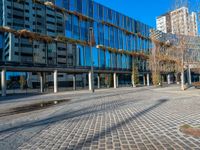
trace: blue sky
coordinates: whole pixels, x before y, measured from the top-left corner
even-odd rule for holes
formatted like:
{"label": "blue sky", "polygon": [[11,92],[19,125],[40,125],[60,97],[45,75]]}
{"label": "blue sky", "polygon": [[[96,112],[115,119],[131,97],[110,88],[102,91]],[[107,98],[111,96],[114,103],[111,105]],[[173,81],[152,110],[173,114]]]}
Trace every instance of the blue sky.
{"label": "blue sky", "polygon": [[173,3],[174,0],[93,0],[100,3],[119,12],[120,12],[133,18],[149,25],[153,27],[156,27],[156,16],[162,15],[163,14],[171,10]]}

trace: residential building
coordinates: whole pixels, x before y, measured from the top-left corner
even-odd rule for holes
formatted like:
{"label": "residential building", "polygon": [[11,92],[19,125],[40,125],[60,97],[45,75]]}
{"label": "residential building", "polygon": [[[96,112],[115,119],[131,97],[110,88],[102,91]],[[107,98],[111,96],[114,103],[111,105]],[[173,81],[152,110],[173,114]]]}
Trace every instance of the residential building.
{"label": "residential building", "polygon": [[157,24],[157,29],[165,33],[169,33],[176,34],[186,35],[197,36],[198,34],[197,16],[195,12],[193,12],[190,14],[189,15],[189,11],[187,7],[183,7],[176,9],[158,17],[157,18],[156,20]]}
{"label": "residential building", "polygon": [[168,14],[165,14],[161,16],[157,17],[156,22],[157,30],[161,31],[165,33],[171,33],[172,31],[171,22],[171,18],[170,13],[166,13]]}

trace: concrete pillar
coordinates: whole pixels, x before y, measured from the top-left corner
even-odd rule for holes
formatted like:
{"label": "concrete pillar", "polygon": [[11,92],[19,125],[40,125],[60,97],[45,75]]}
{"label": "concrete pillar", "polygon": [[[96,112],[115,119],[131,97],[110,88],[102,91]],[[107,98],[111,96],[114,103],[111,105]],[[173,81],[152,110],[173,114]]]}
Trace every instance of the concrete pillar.
{"label": "concrete pillar", "polygon": [[171,84],[171,77],[169,73],[167,76],[167,83],[170,84]]}
{"label": "concrete pillar", "polygon": [[188,84],[191,85],[192,84],[191,77],[191,70],[189,65],[188,68]]}
{"label": "concrete pillar", "polygon": [[58,74],[56,69],[54,72],[54,93],[57,93],[58,91]]}
{"label": "concrete pillar", "polygon": [[148,72],[147,77],[147,86],[150,86],[150,77]]}
{"label": "concrete pillar", "polygon": [[1,90],[2,96],[6,96],[6,71],[4,68],[1,72]]}
{"label": "concrete pillar", "polygon": [[92,73],[90,71],[88,75],[89,86],[89,90],[92,91]]}
{"label": "concrete pillar", "polygon": [[76,90],[76,75],[74,73],[73,78],[73,90]]}
{"label": "concrete pillar", "polygon": [[117,75],[117,81],[116,79],[117,87],[119,87],[119,79]]}
{"label": "concrete pillar", "polygon": [[117,74],[115,72],[113,75],[114,87],[115,88],[117,88]]}
{"label": "concrete pillar", "polygon": [[98,75],[97,78],[98,89],[100,89],[100,75]]}
{"label": "concrete pillar", "polygon": [[39,73],[40,83],[40,92],[43,93],[44,91],[44,78],[42,73]]}
{"label": "concrete pillar", "polygon": [[144,74],[143,77],[143,84],[146,85],[146,79]]}

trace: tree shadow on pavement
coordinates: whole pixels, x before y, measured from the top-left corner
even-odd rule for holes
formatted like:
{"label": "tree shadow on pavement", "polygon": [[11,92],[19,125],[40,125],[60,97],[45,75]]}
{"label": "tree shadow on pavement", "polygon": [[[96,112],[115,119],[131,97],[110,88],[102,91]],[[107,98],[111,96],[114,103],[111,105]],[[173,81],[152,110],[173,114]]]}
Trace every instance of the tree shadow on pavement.
{"label": "tree shadow on pavement", "polygon": [[17,125],[17,126],[1,130],[0,128],[0,134],[7,132],[15,131],[13,132],[15,132],[27,129],[38,126],[50,125],[51,124],[56,123],[61,121],[70,119],[83,116],[90,114],[101,112],[108,111],[112,110],[117,109],[130,103],[130,102],[133,103],[141,102],[142,100],[139,99],[135,100],[121,100],[117,99],[119,100],[115,100],[107,102],[100,102],[100,104],[93,104],[87,107],[82,108],[82,109],[71,111],[67,111],[61,114],[55,115],[51,116],[53,117],[48,117],[48,118],[37,121],[35,121],[19,125]]}
{"label": "tree shadow on pavement", "polygon": [[82,147],[86,142],[87,146],[87,147],[91,146],[91,145],[93,141],[97,141],[102,137],[103,137],[109,133],[110,133],[130,122],[146,114],[154,109],[167,102],[169,100],[167,99],[161,99],[156,101],[158,102],[153,105],[133,115],[120,122],[116,124],[115,124],[109,128],[98,133],[95,133],[95,135],[91,137],[86,138],[84,141],[80,141],[74,145],[70,145],[70,147],[77,149],[83,148]]}

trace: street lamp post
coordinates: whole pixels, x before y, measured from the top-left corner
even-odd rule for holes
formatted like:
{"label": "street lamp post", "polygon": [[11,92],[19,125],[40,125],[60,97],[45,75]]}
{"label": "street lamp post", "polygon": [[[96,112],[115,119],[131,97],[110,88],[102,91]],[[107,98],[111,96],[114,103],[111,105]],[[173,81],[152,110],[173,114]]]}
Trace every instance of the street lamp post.
{"label": "street lamp post", "polygon": [[92,47],[93,43],[92,45],[93,41],[93,38],[92,40],[93,36],[93,29],[91,26],[89,29],[89,37],[90,47],[91,61],[91,90],[94,94],[94,69],[93,64],[94,66],[93,58]]}

